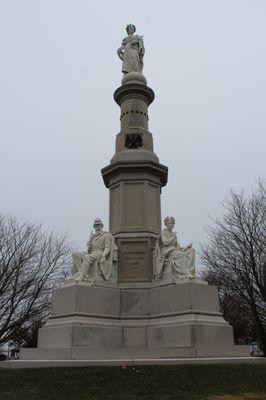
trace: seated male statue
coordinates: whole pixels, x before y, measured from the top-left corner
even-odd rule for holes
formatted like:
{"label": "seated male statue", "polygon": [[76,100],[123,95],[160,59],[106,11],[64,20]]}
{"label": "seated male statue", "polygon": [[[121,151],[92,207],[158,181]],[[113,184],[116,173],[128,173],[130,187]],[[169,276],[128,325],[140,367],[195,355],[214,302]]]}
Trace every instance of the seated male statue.
{"label": "seated male statue", "polygon": [[161,233],[156,243],[155,250],[155,277],[158,279],[162,278],[163,276],[166,264],[170,265],[170,272],[177,283],[180,279],[195,278],[195,249],[192,248],[192,243],[184,247],[181,247],[177,240],[176,234],[173,230],[175,222],[175,219],[172,217],[166,217],[164,221],[166,227]]}
{"label": "seated male statue", "polygon": [[72,254],[73,260],[73,274],[69,280],[79,282],[84,281],[92,285],[94,284],[95,280],[101,276],[106,280],[110,278],[114,264],[117,260],[117,248],[113,236],[108,232],[103,231],[103,224],[102,219],[96,218],[93,225],[94,234],[92,230],[88,243],[87,241],[87,252],[76,252]]}

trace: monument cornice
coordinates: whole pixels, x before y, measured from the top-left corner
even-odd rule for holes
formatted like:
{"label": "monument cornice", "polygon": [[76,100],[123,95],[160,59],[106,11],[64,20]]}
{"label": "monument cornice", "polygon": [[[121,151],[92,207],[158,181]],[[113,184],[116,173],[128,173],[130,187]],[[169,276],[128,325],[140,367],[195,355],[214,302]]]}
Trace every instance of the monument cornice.
{"label": "monument cornice", "polygon": [[124,161],[115,162],[110,164],[102,169],[101,171],[105,185],[108,189],[111,179],[124,172],[134,174],[137,172],[147,172],[159,178],[161,182],[162,187],[166,185],[167,181],[168,171],[168,167],[161,164],[148,160],[142,161],[138,161],[131,160],[130,162]]}

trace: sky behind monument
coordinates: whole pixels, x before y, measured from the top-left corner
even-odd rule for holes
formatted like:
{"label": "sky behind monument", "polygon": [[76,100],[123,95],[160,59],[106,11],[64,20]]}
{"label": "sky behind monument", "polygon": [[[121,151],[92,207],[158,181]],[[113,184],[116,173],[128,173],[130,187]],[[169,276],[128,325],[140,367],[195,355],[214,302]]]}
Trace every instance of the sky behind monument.
{"label": "sky behind monument", "polygon": [[262,0],[202,0],[153,2],[135,0],[133,4],[122,1],[56,0],[0,0],[0,89],[0,121],[1,151],[0,164],[1,210],[36,221],[57,232],[67,232],[77,248],[83,248],[89,236],[94,217],[102,217],[108,230],[108,191],[103,184],[100,169],[108,164],[114,153],[115,136],[119,131],[119,109],[113,100],[113,93],[122,79],[121,64],[116,52],[126,34],[125,28],[128,23],[135,23],[138,34],[143,35],[146,50],[143,72],[156,96],[149,113],[150,121],[149,129],[153,134],[155,151],[161,162],[169,167],[168,184],[162,191],[162,216],[173,215],[176,220],[176,229],[181,245],[193,241],[196,247],[205,239],[204,228],[209,222],[209,216],[220,216],[222,202],[228,195],[231,188],[251,190],[255,183],[255,178],[265,176],[266,120],[266,2]]}

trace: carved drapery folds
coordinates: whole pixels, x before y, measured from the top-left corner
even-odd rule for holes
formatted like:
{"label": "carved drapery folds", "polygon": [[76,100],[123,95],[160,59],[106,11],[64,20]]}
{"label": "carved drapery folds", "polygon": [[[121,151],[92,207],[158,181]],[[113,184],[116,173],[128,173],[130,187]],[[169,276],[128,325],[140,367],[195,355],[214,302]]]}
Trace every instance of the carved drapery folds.
{"label": "carved drapery folds", "polygon": [[154,269],[155,279],[161,279],[172,278],[177,283],[184,279],[195,279],[195,249],[192,248],[192,243],[184,247],[181,247],[177,240],[176,233],[172,231],[175,223],[174,217],[166,217],[164,221],[166,228],[161,233],[156,243],[154,254]]}
{"label": "carved drapery folds", "polygon": [[117,51],[118,56],[122,61],[122,72],[125,74],[129,73],[134,72],[142,73],[144,52],[145,52],[143,41],[143,37],[135,34],[136,29],[133,24],[128,24],[126,29],[128,36],[123,39],[121,47]]}
{"label": "carved drapery folds", "polygon": [[103,223],[98,217],[95,221],[93,226],[94,230],[91,234],[87,246],[87,252],[76,252],[72,254],[73,262],[72,276],[66,281],[82,282],[86,282],[91,286],[98,280],[109,280],[112,275],[117,262],[117,248],[113,236],[108,232],[103,231]]}

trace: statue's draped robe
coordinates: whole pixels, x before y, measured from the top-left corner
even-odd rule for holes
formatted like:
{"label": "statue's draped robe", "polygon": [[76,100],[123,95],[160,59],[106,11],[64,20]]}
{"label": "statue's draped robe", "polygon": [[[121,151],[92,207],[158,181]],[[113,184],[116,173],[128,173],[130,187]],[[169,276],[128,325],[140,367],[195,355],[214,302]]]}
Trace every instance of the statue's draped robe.
{"label": "statue's draped robe", "polygon": [[[93,235],[92,240],[88,242],[88,252],[77,252],[72,255],[73,259],[73,270],[76,274],[75,279],[79,281],[87,281],[92,285],[97,277],[97,276],[102,275],[105,280],[108,280],[110,277],[115,259],[115,254],[117,250],[117,246],[115,244],[114,239],[110,233],[101,231],[103,232]],[[102,256],[106,256],[106,260],[102,261]]]}
{"label": "statue's draped robe", "polygon": [[157,278],[161,278],[163,274],[165,263],[169,262],[171,267],[174,279],[176,281],[187,278],[195,278],[195,251],[193,248],[185,249],[182,248],[177,241],[176,234],[165,229],[161,234],[156,243],[155,252],[155,270]]}
{"label": "statue's draped robe", "polygon": [[144,45],[143,42],[142,37],[141,37],[137,35],[132,35],[134,36],[129,36],[123,39],[122,43],[123,53],[122,73],[137,72],[142,72],[143,68]]}

